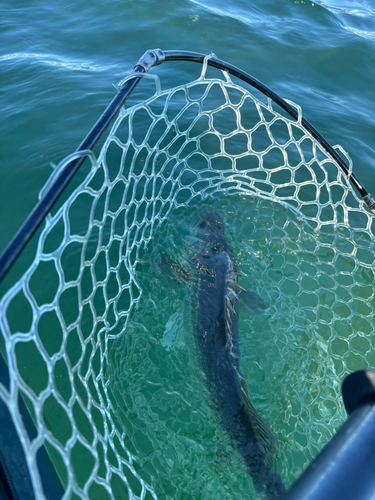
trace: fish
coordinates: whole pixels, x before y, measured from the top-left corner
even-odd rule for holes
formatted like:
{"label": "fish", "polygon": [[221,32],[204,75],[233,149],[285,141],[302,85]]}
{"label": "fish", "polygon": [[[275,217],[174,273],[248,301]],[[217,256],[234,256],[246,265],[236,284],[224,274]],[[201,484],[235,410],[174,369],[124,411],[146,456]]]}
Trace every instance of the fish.
{"label": "fish", "polygon": [[276,469],[276,460],[278,449],[277,438],[271,429],[258,414],[250,400],[245,381],[240,372],[240,354],[238,336],[238,326],[239,296],[244,295],[252,309],[259,312],[269,307],[257,294],[245,291],[238,283],[238,269],[233,249],[226,235],[227,229],[226,223],[219,213],[212,208],[206,208],[194,225],[193,231],[198,242],[189,263],[188,277],[192,287],[191,301],[192,323],[200,364],[206,380],[209,392],[222,424],[229,436],[231,444],[243,458],[248,473],[251,477],[256,491],[270,500],[279,499],[285,492],[285,488]]}

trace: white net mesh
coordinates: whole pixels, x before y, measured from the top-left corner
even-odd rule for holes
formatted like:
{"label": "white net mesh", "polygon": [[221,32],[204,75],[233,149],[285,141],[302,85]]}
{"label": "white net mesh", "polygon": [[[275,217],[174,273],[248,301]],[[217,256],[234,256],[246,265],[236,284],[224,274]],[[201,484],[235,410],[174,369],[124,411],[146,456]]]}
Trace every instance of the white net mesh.
{"label": "white net mesh", "polygon": [[[239,329],[242,356],[241,367],[254,405],[266,422],[271,423],[279,441],[278,471],[289,486],[333,434],[345,417],[339,387],[346,372],[375,366],[373,267],[374,255],[373,220],[334,163],[301,125],[231,81],[226,73],[222,78],[208,78],[205,65],[200,79],[162,92],[158,86],[154,96],[120,113],[87,177],[55,214],[47,218],[32,266],[0,301],[0,323],[10,374],[10,388],[0,385],[0,397],[8,405],[24,447],[37,499],[44,497],[37,457],[38,449],[45,444],[66,490],[65,498],[169,498],[173,499],[228,498],[247,498],[252,484],[212,411],[189,344],[189,334],[181,335],[184,316],[179,315],[188,288],[166,283],[156,263],[161,248],[181,264],[188,262],[189,230],[204,206],[212,205],[222,213],[230,229],[241,274],[240,285],[257,292],[271,305],[262,316],[241,315]],[[37,428],[37,436],[31,443],[18,412],[18,397],[24,397]]]}

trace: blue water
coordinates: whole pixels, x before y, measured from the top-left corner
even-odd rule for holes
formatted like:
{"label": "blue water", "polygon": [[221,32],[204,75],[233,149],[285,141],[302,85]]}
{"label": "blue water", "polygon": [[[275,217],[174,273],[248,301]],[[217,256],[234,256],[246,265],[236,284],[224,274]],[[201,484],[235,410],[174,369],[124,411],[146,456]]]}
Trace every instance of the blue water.
{"label": "blue water", "polygon": [[[2,116],[0,123],[1,162],[0,203],[0,250],[4,247],[37,200],[38,192],[51,172],[50,162],[57,162],[74,150],[114,94],[113,84],[132,67],[143,53],[150,48],[197,50],[206,53],[213,51],[219,57],[248,71],[284,97],[300,104],[307,118],[333,144],[339,143],[348,151],[354,162],[354,170],[368,189],[375,192],[374,151],[375,111],[374,94],[375,10],[371,1],[269,1],[265,2],[193,0],[156,2],[150,1],[117,1],[60,3],[56,2],[12,2],[5,0],[0,9],[0,62],[1,74],[0,97]],[[191,64],[178,65],[170,62],[158,70],[172,82],[178,78],[189,79],[192,69]]]}
{"label": "blue water", "polygon": [[[109,0],[91,3],[4,2],[0,8],[0,97],[2,116],[0,123],[0,252],[37,201],[39,192],[52,171],[51,163],[57,163],[75,149],[115,93],[114,86],[149,48],[182,49],[211,53],[247,71],[284,97],[300,104],[306,117],[331,144],[341,144],[353,160],[353,169],[368,191],[375,193],[375,105],[374,101],[375,53],[375,9],[370,1],[267,1],[260,5],[243,1],[182,0],[161,2]],[[139,363],[139,378],[127,376],[133,371],[122,356],[114,365],[112,376],[116,378],[117,404],[125,404],[125,396],[130,387],[133,398],[128,407],[135,415],[131,427],[144,469],[156,482],[155,491],[163,498],[226,498],[230,490],[233,498],[241,498],[251,483],[244,473],[236,475],[242,464],[237,462],[220,427],[215,430],[215,416],[200,394],[201,382],[195,375],[194,361],[184,349],[171,352],[159,345],[165,334],[165,326],[172,317],[178,322],[184,294],[182,289],[170,292],[156,280],[149,279],[148,269],[144,273],[145,300],[133,319],[128,336],[114,347],[114,355],[127,350],[133,363],[147,352],[146,362]],[[315,359],[326,356],[322,344],[310,345],[308,336],[298,338],[299,326],[309,324],[309,317],[299,318],[295,338],[287,338],[281,333],[275,342],[271,336],[288,318],[290,303],[284,312],[274,307],[264,316],[252,319],[245,318],[241,328],[242,370],[259,410],[275,424],[281,447],[279,467],[288,486],[329,437],[329,432],[339,424],[335,403],[329,392],[324,395],[324,374],[314,370]],[[276,246],[270,250],[260,241],[237,240],[236,249],[246,285],[264,293],[272,305],[279,299],[277,278],[266,271],[266,267],[279,250]],[[193,80],[197,71],[192,63],[166,63],[157,69],[166,86]],[[231,229],[242,234],[253,234],[251,223],[239,221],[240,203],[225,201],[217,206],[231,222]],[[305,381],[298,382],[303,369],[308,383],[322,393],[319,405],[300,408]],[[149,443],[141,431],[153,411],[158,415],[155,433],[148,436],[160,467],[146,460]],[[280,208],[261,207],[257,216],[265,223],[273,217],[284,217]],[[306,453],[306,430],[300,423],[310,420],[315,428],[309,433],[316,437],[316,446]],[[156,238],[156,243],[173,235],[180,221],[177,216]],[[165,417],[159,409],[164,398],[175,418]],[[216,459],[218,440],[224,443],[224,458]],[[151,247],[145,257],[145,267],[156,259]],[[255,215],[247,200],[247,220]],[[147,341],[139,341],[146,325],[148,329]],[[157,308],[158,324],[153,333],[152,327]],[[278,364],[274,358],[282,351],[284,360]],[[194,222],[195,213],[185,214],[188,222]],[[185,244],[182,238],[175,248],[180,251]],[[263,331],[265,338],[256,337],[257,331]],[[249,263],[247,255],[258,255]],[[328,362],[327,373],[335,370]],[[266,275],[270,281],[263,282],[261,277]],[[157,400],[155,408],[148,401]],[[293,279],[293,268],[287,268]],[[156,297],[153,304],[147,300]]]}

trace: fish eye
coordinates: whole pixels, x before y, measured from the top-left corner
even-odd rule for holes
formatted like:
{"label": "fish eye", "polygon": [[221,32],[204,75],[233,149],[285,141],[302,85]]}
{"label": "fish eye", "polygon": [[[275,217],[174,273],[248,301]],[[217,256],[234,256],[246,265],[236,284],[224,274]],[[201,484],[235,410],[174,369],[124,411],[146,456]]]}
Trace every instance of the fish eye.
{"label": "fish eye", "polygon": [[199,228],[205,228],[206,226],[206,222],[204,221],[199,224]]}

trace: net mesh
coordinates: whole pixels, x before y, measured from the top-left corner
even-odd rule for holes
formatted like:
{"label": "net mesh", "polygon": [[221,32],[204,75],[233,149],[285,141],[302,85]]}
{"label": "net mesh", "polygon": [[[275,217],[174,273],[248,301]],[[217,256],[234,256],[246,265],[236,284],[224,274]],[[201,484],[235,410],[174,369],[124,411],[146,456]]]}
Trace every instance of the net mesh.
{"label": "net mesh", "polygon": [[[269,101],[264,101],[232,81],[226,72],[220,77],[208,77],[205,64],[198,80],[163,91],[157,79],[155,95],[121,111],[87,177],[55,213],[47,217],[32,265],[0,301],[0,329],[5,343],[4,352],[9,370],[9,387],[0,384],[0,397],[8,406],[24,448],[36,497],[43,499],[43,471],[38,469],[38,450],[45,445],[66,490],[64,498],[226,498],[231,487],[231,498],[243,498],[252,482],[225,462],[230,446],[219,460],[211,437],[228,444],[216,428],[195,369],[185,341],[180,338],[178,310],[187,291],[183,287],[172,293],[170,284],[159,287],[158,266],[152,266],[162,245],[181,262],[187,261],[188,229],[203,205],[212,204],[222,211],[232,232],[242,277],[241,285],[258,292],[271,306],[259,317],[246,316],[240,325],[242,368],[254,405],[265,420],[271,422],[279,441],[278,469],[289,486],[327,441],[344,418],[339,386],[346,372],[375,366],[373,267],[374,255],[373,219],[332,160],[301,125],[301,109],[297,121],[288,118]],[[30,440],[17,407],[22,396],[37,427],[37,436]]]}

